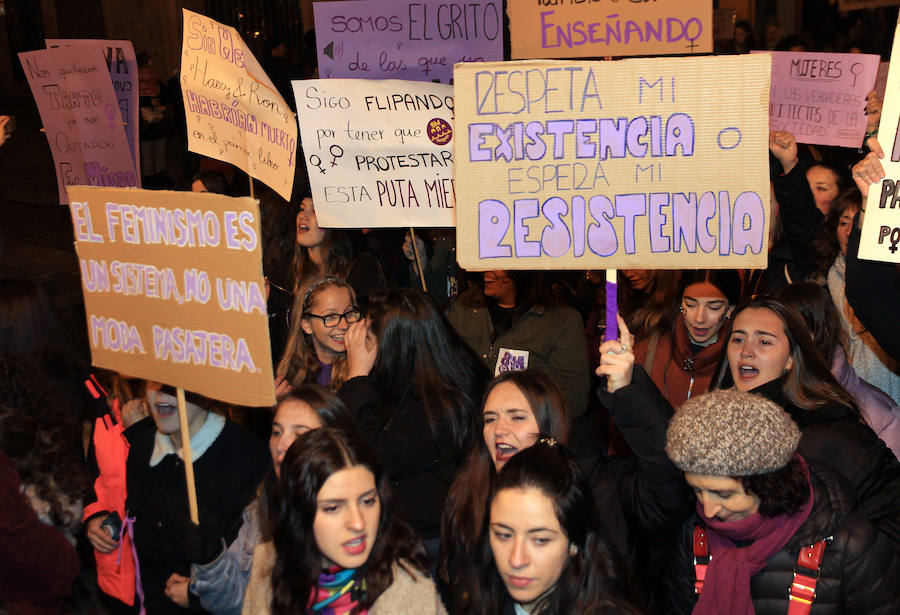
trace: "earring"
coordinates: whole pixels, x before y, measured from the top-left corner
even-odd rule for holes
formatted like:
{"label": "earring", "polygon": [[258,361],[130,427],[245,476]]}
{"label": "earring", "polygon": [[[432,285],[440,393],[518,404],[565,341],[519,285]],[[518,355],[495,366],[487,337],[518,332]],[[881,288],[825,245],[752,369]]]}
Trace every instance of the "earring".
{"label": "earring", "polygon": [[574,556],[578,553],[578,549],[577,545],[574,544],[570,544],[569,552],[570,556]]}
{"label": "earring", "polygon": [[685,310],[684,309],[683,305],[681,306],[679,306],[679,311],[680,313],[684,313]]}

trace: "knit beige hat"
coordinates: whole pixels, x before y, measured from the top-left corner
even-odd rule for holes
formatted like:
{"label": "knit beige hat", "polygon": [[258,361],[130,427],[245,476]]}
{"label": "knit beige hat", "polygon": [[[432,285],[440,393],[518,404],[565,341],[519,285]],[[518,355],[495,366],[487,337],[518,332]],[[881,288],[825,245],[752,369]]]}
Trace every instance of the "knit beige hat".
{"label": "knit beige hat", "polygon": [[675,465],[685,472],[731,477],[764,474],[781,469],[790,461],[799,444],[800,430],[789,414],[776,404],[761,396],[732,389],[713,391],[689,400],[677,411],[667,430],[666,452]]}

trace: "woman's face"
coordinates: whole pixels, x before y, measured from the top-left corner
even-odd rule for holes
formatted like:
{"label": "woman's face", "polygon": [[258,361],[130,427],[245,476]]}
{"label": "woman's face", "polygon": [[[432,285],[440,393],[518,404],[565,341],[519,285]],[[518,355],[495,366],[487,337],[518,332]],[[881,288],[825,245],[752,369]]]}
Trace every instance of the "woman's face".
{"label": "woman's face", "polygon": [[485,296],[494,298],[502,305],[510,303],[515,304],[516,291],[514,283],[512,279],[506,271],[499,270],[485,272],[483,276],[484,282],[484,292]]}
{"label": "woman's face", "polygon": [[575,550],[559,523],[551,499],[535,488],[513,488],[499,491],[491,502],[489,537],[496,567],[511,597],[526,609],[554,588],[561,575],[570,554]]}
{"label": "woman's face", "polygon": [[[331,364],[338,355],[346,351],[344,336],[350,325],[344,317],[333,327],[326,327],[322,319],[314,317],[301,318],[301,326],[305,333],[312,336],[313,345],[320,360],[327,364]],[[337,286],[330,286],[321,290],[317,290],[307,313],[318,316],[325,316],[333,314],[344,314],[354,308],[349,289]]]}
{"label": "woman's face", "polygon": [[533,445],[540,431],[534,414],[525,396],[517,386],[510,382],[504,382],[495,386],[486,399],[483,410],[483,435],[485,444],[491,456],[495,469],[499,472],[503,465],[518,452]]}
{"label": "woman's face", "polygon": [[766,308],[747,308],[740,312],[735,319],[728,345],[727,354],[731,372],[736,388],[741,391],[748,391],[778,378],[791,369],[793,362],[790,345],[783,321],[775,312]]}
{"label": "woman's face", "polygon": [[[161,434],[170,435],[180,431],[180,422],[178,414],[178,405],[176,397],[161,390],[161,384],[148,381],[145,396],[150,408],[150,413],[156,425],[157,429]],[[207,411],[193,403],[186,401],[185,406],[188,426],[193,425]]]}
{"label": "woman's face", "polygon": [[704,516],[708,519],[716,518],[722,522],[738,521],[758,513],[760,501],[758,496],[747,493],[742,484],[733,478],[713,475],[685,472],[685,479],[693,490],[703,509]]}
{"label": "woman's face", "polygon": [[280,478],[280,468],[285,454],[292,443],[301,435],[311,430],[321,428],[323,424],[319,416],[308,403],[299,400],[289,399],[278,406],[272,425],[269,445],[276,476]]}
{"label": "woman's face", "polygon": [[342,568],[360,568],[368,559],[377,536],[380,513],[380,500],[373,473],[365,466],[357,465],[337,471],[328,478],[322,486],[317,496],[317,508],[312,530],[322,559],[323,567],[338,566]]}
{"label": "woman's face", "polygon": [[858,211],[858,208],[854,206],[849,206],[842,214],[838,222],[836,233],[841,252],[846,257],[849,238],[849,236],[852,230],[853,219]]}
{"label": "woman's face", "polygon": [[722,292],[709,282],[693,283],[686,287],[682,296],[682,307],[685,324],[690,337],[696,344],[705,344],[714,339],[718,333],[729,311],[729,302]]}
{"label": "woman's face", "polygon": [[839,191],[837,183],[839,179],[832,170],[821,166],[814,166],[809,169],[806,174],[809,185],[814,197],[817,208],[825,215],[829,213],[832,202],[838,195]]}
{"label": "woman's face", "polygon": [[632,269],[623,269],[622,272],[628,281],[629,285],[635,290],[643,292],[648,290],[652,281],[652,270]]}
{"label": "woman's face", "polygon": [[296,242],[301,246],[308,248],[318,247],[324,239],[325,231],[319,227],[312,199],[308,197],[302,200],[300,206],[300,210],[296,218]]}

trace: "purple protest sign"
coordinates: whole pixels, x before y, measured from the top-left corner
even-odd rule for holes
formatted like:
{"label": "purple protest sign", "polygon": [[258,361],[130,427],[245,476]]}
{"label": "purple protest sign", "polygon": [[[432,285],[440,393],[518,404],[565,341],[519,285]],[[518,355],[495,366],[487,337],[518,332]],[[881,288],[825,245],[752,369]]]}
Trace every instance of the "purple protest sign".
{"label": "purple protest sign", "polygon": [[78,185],[133,187],[137,185],[137,175],[122,122],[117,99],[101,50],[95,46],[75,46],[18,53],[19,57],[40,113],[54,160],[61,204],[68,204],[66,185]]}
{"label": "purple protest sign", "polygon": [[476,3],[454,0],[423,0],[419,2],[398,2],[394,0],[353,0],[336,2],[317,2],[313,4],[318,50],[318,64],[321,78],[394,79],[450,83],[453,76],[453,65],[458,62],[494,61],[503,59],[503,10],[501,0],[489,0]]}
{"label": "purple protest sign", "polygon": [[[132,42],[127,40],[77,39],[45,39],[46,48],[67,47],[78,45],[90,45],[99,46],[104,56],[125,126],[126,134],[136,169],[140,169],[139,122],[139,90],[137,61]],[[137,187],[141,187],[140,182],[140,174],[136,174]]]}
{"label": "purple protest sign", "polygon": [[856,148],[863,142],[867,120],[864,111],[867,94],[873,89],[879,65],[878,55],[798,52],[769,52],[773,56],[770,101],[770,129],[790,131],[800,143],[841,146]]}

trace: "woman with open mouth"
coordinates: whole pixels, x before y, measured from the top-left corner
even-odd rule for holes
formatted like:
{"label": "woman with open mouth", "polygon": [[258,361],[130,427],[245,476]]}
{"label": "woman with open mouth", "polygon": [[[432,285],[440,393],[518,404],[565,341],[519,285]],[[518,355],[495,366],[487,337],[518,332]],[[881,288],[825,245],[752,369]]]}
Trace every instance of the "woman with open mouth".
{"label": "woman with open mouth", "polygon": [[605,537],[591,490],[573,456],[552,438],[542,436],[538,442],[510,460],[499,473],[488,498],[488,548],[484,548],[477,559],[475,581],[470,589],[473,607],[465,612],[475,615],[555,614],[635,614],[643,612],[635,606],[627,570],[614,554]]}
{"label": "woman with open mouth", "polygon": [[900,465],[894,455],[865,423],[855,400],[836,380],[815,345],[812,334],[799,315],[779,300],[763,296],[744,303],[736,309],[726,354],[727,358],[717,379],[718,388],[730,387],[759,394],[783,407],[799,426],[802,434],[798,449],[807,458],[828,464],[840,472],[856,488],[861,513],[900,546]]}
{"label": "woman with open mouth", "polygon": [[375,615],[446,615],[428,571],[422,543],[392,508],[387,476],[374,452],[357,432],[323,428],[303,434],[289,448],[281,464],[278,503],[274,512],[273,540],[259,545],[254,551],[251,575],[242,612],[248,615],[272,615],[360,613]]}
{"label": "woman with open mouth", "polygon": [[[494,379],[488,388],[482,405],[481,420],[483,445],[473,446],[450,490],[442,517],[440,581],[446,585],[451,613],[467,613],[477,608],[471,588],[482,582],[476,577],[483,573],[472,566],[484,541],[485,519],[491,483],[504,468],[533,446],[540,433],[562,443],[568,439],[569,412],[565,396],[550,376],[534,369],[519,372],[508,372]],[[587,465],[585,472],[597,500],[603,526],[616,551],[635,570],[642,569],[639,541],[651,536],[662,537],[677,527],[690,512],[689,495],[680,482],[678,469],[669,461],[663,450],[668,404],[641,369],[645,386],[623,387],[632,377],[624,374],[628,364],[613,353],[634,342],[620,318],[624,342],[612,341],[603,345],[603,369],[609,377],[609,387],[600,400],[608,407],[636,457],[608,456]]]}

